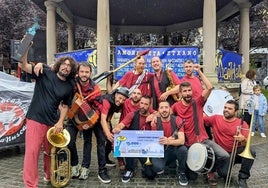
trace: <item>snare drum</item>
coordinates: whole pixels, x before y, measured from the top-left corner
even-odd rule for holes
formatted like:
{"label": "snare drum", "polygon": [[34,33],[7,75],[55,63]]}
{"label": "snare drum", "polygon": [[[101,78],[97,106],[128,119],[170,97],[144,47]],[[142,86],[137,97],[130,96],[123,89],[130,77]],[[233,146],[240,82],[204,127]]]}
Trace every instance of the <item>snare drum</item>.
{"label": "snare drum", "polygon": [[205,104],[203,109],[204,113],[208,116],[217,115],[215,114],[223,115],[223,111],[225,103],[229,100],[233,99],[233,97],[228,91],[221,89],[214,89],[209,96]]}
{"label": "snare drum", "polygon": [[215,155],[213,149],[207,145],[199,143],[195,143],[189,148],[188,153],[187,160],[187,164],[190,170],[200,173],[205,174],[209,173],[213,167],[215,162]]}

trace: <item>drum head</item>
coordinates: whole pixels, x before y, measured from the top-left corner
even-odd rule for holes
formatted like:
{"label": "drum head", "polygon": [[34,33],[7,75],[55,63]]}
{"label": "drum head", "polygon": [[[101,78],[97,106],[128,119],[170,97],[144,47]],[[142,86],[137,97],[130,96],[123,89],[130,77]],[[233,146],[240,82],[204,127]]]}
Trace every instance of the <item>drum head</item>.
{"label": "drum head", "polygon": [[233,97],[228,91],[219,89],[215,89],[214,91],[213,89],[205,104],[203,110],[205,114],[209,116],[216,115],[216,114],[223,115],[223,111],[225,103],[229,100],[233,99]]}
{"label": "drum head", "polygon": [[199,143],[195,143],[189,148],[188,153],[187,160],[187,164],[190,169],[191,170],[195,172],[201,171],[204,166],[205,166],[207,159],[207,150],[205,145]]}

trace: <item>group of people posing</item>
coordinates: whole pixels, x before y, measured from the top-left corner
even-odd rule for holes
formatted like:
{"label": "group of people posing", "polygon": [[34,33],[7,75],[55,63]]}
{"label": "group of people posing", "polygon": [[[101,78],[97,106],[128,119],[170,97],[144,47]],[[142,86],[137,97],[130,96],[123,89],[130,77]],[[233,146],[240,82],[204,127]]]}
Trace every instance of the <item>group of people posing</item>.
{"label": "group of people posing", "polygon": [[[45,175],[44,180],[49,181],[50,177],[50,152],[51,146],[48,142],[46,134],[49,129],[54,126],[54,134],[60,133],[65,127],[71,135],[71,140],[68,146],[71,154],[71,177],[83,180],[88,178],[91,161],[92,131],[96,135],[98,166],[98,179],[104,183],[110,183],[111,180],[106,167],[117,165],[108,158],[113,148],[114,134],[123,130],[163,130],[164,134],[159,140],[160,144],[164,145],[164,158],[150,158],[151,165],[146,164],[146,158],[138,158],[141,164],[142,172],[145,178],[152,179],[164,172],[166,166],[174,162],[177,167],[177,178],[180,185],[187,186],[189,180],[196,180],[199,173],[190,169],[186,162],[189,148],[195,143],[199,143],[211,148],[214,152],[215,162],[211,170],[204,175],[209,184],[216,185],[217,181],[214,174],[225,179],[228,175],[228,167],[234,141],[239,142],[234,161],[242,163],[238,176],[238,187],[247,187],[247,180],[250,176],[250,170],[254,161],[237,155],[244,150],[248,135],[248,127],[247,123],[236,117],[239,107],[238,103],[233,100],[227,101],[224,106],[223,115],[213,115],[207,118],[203,113],[203,107],[214,87],[200,69],[199,65],[188,59],[184,64],[185,76],[180,80],[172,70],[164,70],[160,57],[153,57],[150,62],[154,72],[152,73],[145,70],[145,60],[143,56],[138,57],[134,63],[134,70],[128,72],[118,81],[113,86],[107,77],[107,94],[102,95],[100,88],[91,78],[92,69],[90,65],[86,63],[77,64],[72,58],[68,57],[59,58],[52,69],[40,64],[33,66],[27,63],[27,53],[23,56],[22,69],[31,74],[36,81],[34,93],[27,115],[26,146],[23,173],[23,179],[26,187],[37,187],[39,178],[38,173],[38,159],[42,146],[44,151],[44,167]],[[121,181],[127,183],[134,175],[137,167],[135,158],[117,158],[122,174]],[[64,121],[74,103],[73,98],[82,97],[86,104],[81,106],[76,112],[76,116],[69,117],[64,128]],[[80,166],[76,146],[76,140],[79,129],[82,129],[83,139],[83,160]],[[98,117],[93,124],[85,123],[79,128],[80,116],[89,116],[86,111],[90,107],[94,112],[94,116]],[[112,115],[117,112],[121,112],[119,123],[115,125],[111,124]],[[213,139],[209,139],[206,127],[212,128]],[[254,157],[255,153],[251,148],[251,152]],[[198,75],[193,74],[195,70]]]}

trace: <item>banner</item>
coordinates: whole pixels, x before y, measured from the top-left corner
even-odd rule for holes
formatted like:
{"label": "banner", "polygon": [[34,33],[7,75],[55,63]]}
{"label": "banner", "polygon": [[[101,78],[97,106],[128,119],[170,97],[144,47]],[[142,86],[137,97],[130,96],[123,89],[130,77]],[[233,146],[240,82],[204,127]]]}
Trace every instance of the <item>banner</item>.
{"label": "banner", "polygon": [[77,63],[86,62],[90,63],[93,69],[92,73],[95,75],[97,74],[97,57],[96,50],[94,49],[82,49],[84,50],[79,50],[68,52],[59,53],[55,54],[55,58],[58,58],[64,56],[70,56],[74,58]]}
{"label": "banner", "polygon": [[237,53],[221,49],[218,49],[216,53],[216,65],[218,80],[218,82],[223,82],[227,81],[228,82],[241,82],[242,74],[242,55]]}
{"label": "banner", "polygon": [[[138,53],[139,52],[148,49],[151,51],[146,55],[144,57],[146,61],[146,69],[150,71],[150,72],[154,72],[152,68],[151,67],[151,58],[155,56],[157,56],[161,58],[163,64],[163,68],[169,67],[172,68],[179,78],[183,77],[185,73],[183,67],[183,65],[185,61],[190,59],[194,61],[196,63],[198,63],[198,48],[196,47],[134,47],[116,46],[115,51],[115,68],[116,68],[125,63],[129,60],[135,57]],[[121,79],[124,74],[128,71],[133,69],[133,63],[132,63],[119,70],[115,73],[115,79],[117,80]]]}
{"label": "banner", "polygon": [[164,156],[164,146],[159,144],[159,138],[163,136],[163,131],[156,131],[126,130],[122,130],[119,134],[115,134],[114,137],[114,157],[158,157],[163,158]]}
{"label": "banner", "polygon": [[32,98],[35,83],[22,82],[17,78],[6,73],[0,72],[0,148],[13,145],[21,144],[25,142],[25,132],[26,128],[25,123],[25,117]]}

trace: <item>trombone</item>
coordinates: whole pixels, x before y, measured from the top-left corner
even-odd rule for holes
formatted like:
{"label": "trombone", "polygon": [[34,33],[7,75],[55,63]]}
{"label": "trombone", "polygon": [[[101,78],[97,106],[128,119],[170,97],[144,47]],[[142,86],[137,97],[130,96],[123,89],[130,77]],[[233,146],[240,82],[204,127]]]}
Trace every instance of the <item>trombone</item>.
{"label": "trombone", "polygon": [[[229,188],[231,179],[232,171],[233,166],[234,166],[236,154],[237,152],[238,141],[235,138],[232,150],[230,157],[230,158],[227,175],[225,183],[225,188]],[[251,141],[251,136],[253,121],[254,117],[254,113],[252,113],[251,119],[248,136],[247,138],[247,142],[245,148],[242,153],[238,154],[240,156],[244,158],[250,159],[254,159],[250,151]],[[243,110],[241,121],[241,124],[237,127],[236,136],[241,131],[243,122],[244,120],[244,108]]]}

